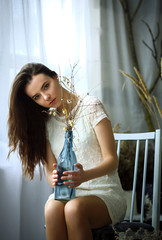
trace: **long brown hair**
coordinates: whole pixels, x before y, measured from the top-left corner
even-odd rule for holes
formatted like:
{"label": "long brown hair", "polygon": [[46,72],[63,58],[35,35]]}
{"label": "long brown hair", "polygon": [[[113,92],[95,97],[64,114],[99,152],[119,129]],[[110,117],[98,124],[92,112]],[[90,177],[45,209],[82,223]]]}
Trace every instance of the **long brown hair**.
{"label": "long brown hair", "polygon": [[48,119],[48,115],[44,111],[49,110],[34,102],[32,99],[25,94],[25,86],[31,81],[33,76],[42,73],[50,77],[54,78],[58,77],[57,76],[56,72],[52,71],[48,68],[42,64],[38,63],[29,63],[22,68],[15,78],[11,89],[9,111],[8,126],[9,148],[9,154],[17,149],[22,163],[22,167],[24,176],[33,179],[34,175],[34,170],[37,164],[40,165],[45,163],[46,159],[46,134],[45,123]]}

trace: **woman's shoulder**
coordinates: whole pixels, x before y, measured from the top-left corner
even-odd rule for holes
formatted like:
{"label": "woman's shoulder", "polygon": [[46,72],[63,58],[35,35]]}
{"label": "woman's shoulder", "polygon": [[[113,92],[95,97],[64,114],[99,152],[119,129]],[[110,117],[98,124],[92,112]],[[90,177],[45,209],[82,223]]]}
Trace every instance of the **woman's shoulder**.
{"label": "woman's shoulder", "polygon": [[86,115],[90,114],[94,113],[93,114],[102,109],[103,109],[103,105],[101,101],[95,96],[87,94],[87,95],[82,96],[81,99],[81,109]]}
{"label": "woman's shoulder", "polygon": [[95,96],[87,94],[86,95],[82,95],[81,98],[82,104],[90,107],[93,106],[97,105],[101,105],[102,104],[100,100]]}
{"label": "woman's shoulder", "polygon": [[97,123],[103,119],[104,118],[109,118],[108,114],[104,107],[102,103],[96,96],[91,95],[87,95],[83,97],[82,103],[83,109],[82,107],[83,113],[84,115],[88,117],[88,118],[92,124],[93,127],[95,127]]}

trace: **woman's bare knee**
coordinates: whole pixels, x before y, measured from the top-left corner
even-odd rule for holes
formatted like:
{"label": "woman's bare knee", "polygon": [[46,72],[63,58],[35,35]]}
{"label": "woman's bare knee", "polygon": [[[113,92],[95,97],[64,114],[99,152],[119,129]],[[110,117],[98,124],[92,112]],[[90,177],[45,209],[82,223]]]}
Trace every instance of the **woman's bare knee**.
{"label": "woman's bare knee", "polygon": [[54,200],[51,200],[46,204],[45,209],[45,213],[46,225],[49,224],[51,224],[55,222],[55,220],[59,220],[59,218],[64,218],[64,204],[62,202]]}
{"label": "woman's bare knee", "polygon": [[63,240],[67,239],[67,235],[65,219],[64,210],[64,203],[57,201],[53,199],[48,202],[45,207],[45,211],[46,229],[46,236],[48,240],[58,239],[62,239]]}
{"label": "woman's bare knee", "polygon": [[79,197],[69,202],[68,203],[65,207],[65,218],[67,222],[71,220],[72,221],[74,221],[75,218],[75,223],[73,224],[79,224],[79,221],[83,221],[87,223],[86,224],[92,228],[95,228],[103,226],[111,223],[111,220],[106,206],[104,202],[99,198],[95,196],[86,196],[82,197]]}
{"label": "woman's bare knee", "polygon": [[84,204],[84,202],[82,205],[82,202],[80,198],[77,198],[70,201],[66,204],[64,212],[65,212],[65,218],[67,229],[69,239],[74,239],[83,240],[81,239],[87,240],[88,238],[88,240],[92,239],[92,234],[90,225],[89,220],[85,211]]}
{"label": "woman's bare knee", "polygon": [[65,211],[64,209],[66,223],[69,225],[70,224],[74,224],[76,225],[83,221],[83,218],[85,221],[86,217],[86,213],[85,213],[83,205],[82,206],[81,202],[79,198],[75,198],[77,199],[74,199],[68,202],[65,206]]}
{"label": "woman's bare knee", "polygon": [[65,217],[69,217],[73,215],[74,216],[79,214],[80,212],[80,210],[78,200],[74,199],[70,201],[65,205],[65,211],[64,209],[65,213]]}

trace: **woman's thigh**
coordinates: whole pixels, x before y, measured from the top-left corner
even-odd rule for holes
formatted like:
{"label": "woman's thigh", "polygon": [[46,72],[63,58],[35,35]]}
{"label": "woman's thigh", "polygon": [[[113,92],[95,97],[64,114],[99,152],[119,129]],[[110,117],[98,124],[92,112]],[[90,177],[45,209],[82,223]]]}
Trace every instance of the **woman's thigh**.
{"label": "woman's thigh", "polygon": [[75,211],[76,213],[76,214],[80,214],[88,219],[89,223],[91,228],[98,228],[112,223],[107,207],[103,200],[96,196],[93,195],[87,196],[78,197],[68,202],[65,207],[65,213],[68,208],[70,213],[70,210],[72,215]]}

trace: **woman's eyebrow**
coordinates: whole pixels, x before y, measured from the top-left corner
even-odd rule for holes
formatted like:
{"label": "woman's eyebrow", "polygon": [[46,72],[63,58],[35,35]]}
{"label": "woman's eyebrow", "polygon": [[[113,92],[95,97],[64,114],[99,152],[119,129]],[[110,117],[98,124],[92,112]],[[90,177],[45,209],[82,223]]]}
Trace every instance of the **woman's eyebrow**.
{"label": "woman's eyebrow", "polygon": [[[44,85],[48,82],[46,81],[42,84],[41,89],[41,91],[44,87]],[[34,99],[36,95],[37,97],[38,93],[37,93],[31,97],[33,98],[31,99]]]}

